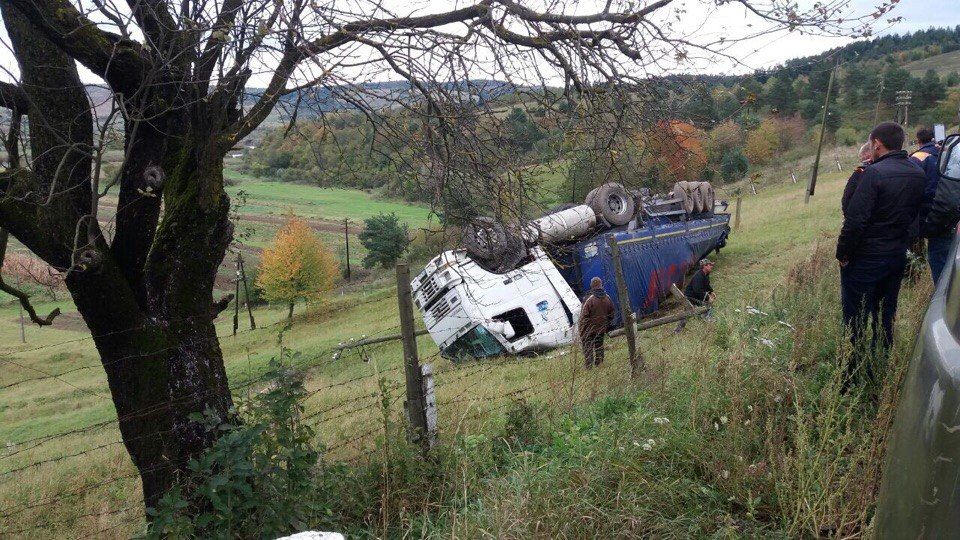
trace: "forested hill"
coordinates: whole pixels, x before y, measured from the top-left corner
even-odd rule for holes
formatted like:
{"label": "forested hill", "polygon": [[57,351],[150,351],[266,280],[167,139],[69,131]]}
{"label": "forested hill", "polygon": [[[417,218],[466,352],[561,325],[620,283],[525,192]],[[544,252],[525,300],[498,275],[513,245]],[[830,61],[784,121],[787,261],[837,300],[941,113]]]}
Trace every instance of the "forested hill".
{"label": "forested hill", "polygon": [[[649,82],[664,98],[669,117],[658,125],[646,125],[604,156],[583,150],[600,146],[588,135],[579,139],[566,136],[578,120],[563,110],[545,110],[537,100],[503,83],[488,81],[470,94],[474,103],[485,102],[486,116],[480,119],[499,140],[497,146],[514,164],[539,174],[525,176],[529,181],[543,180],[538,187],[552,192],[543,200],[576,200],[579,191],[587,189],[599,178],[609,178],[610,168],[616,166],[617,179],[627,184],[662,187],[680,179],[703,179],[719,183],[741,180],[773,160],[808,155],[819,132],[830,73],[840,61],[826,122],[828,148],[862,143],[873,121],[897,118],[896,95],[899,90],[913,90],[910,123],[955,123],[960,100],[960,61],[960,27],[935,29],[853,43],[815,56],[790,60],[778,67],[740,76],[675,76]],[[284,127],[263,133],[255,149],[243,155],[243,170],[256,176],[317,185],[381,190],[391,196],[430,203],[418,171],[410,165],[421,150],[419,121],[398,108],[384,111],[380,120],[393,123],[392,133],[401,135],[385,145],[382,133],[361,114],[347,110],[325,116],[322,121],[301,121],[289,134]],[[405,83],[383,83],[369,95],[412,95]],[[481,204],[488,196],[481,192],[462,204]],[[335,101],[320,104],[332,108]]]}

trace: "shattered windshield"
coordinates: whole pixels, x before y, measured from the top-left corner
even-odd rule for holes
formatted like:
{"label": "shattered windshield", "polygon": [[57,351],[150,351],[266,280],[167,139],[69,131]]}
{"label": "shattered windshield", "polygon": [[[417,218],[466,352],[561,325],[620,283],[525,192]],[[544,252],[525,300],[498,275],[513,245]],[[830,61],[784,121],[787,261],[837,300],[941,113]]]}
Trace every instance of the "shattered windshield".
{"label": "shattered windshield", "polygon": [[484,327],[478,325],[459,338],[452,344],[443,351],[443,355],[451,360],[456,361],[472,358],[476,359],[504,354],[505,349],[495,337]]}

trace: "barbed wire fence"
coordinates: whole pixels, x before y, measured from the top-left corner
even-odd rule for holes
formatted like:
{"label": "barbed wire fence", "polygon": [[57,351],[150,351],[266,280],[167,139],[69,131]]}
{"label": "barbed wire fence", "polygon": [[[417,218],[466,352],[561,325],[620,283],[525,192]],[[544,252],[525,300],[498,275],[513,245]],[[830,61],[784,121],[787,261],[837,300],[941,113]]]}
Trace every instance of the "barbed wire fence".
{"label": "barbed wire fence", "polygon": [[[454,443],[460,437],[498,425],[510,407],[537,402],[541,412],[552,414],[573,409],[578,405],[634,386],[627,363],[617,367],[614,381],[608,372],[584,371],[576,345],[544,354],[468,362],[450,362],[437,350],[420,358],[417,337],[425,332],[415,329],[408,269],[398,272],[398,307],[402,311],[399,324],[290,359],[291,366],[305,373],[304,413],[299,420],[314,428],[324,461],[356,466],[372,462],[384,444],[395,444],[383,423],[384,414],[399,419],[394,423],[407,426],[407,441],[428,455],[439,445]],[[0,454],[0,494],[6,501],[0,512],[0,536],[34,535],[40,532],[83,531],[85,536],[99,536],[143,529],[143,507],[136,481],[145,471],[137,471],[124,452],[124,445],[137,442],[120,438],[118,423],[133,416],[95,421],[11,443]],[[30,384],[62,384],[77,388],[64,376],[104,365],[100,362],[53,373],[27,366],[35,375],[0,386],[0,394]],[[251,396],[268,388],[274,374],[267,369],[237,377],[230,388],[234,394]],[[236,334],[268,336],[289,330],[290,322],[283,320]],[[88,337],[14,351],[31,353],[92,340]],[[109,403],[107,394],[84,392]],[[378,295],[357,306],[385,300]],[[624,348],[622,343],[607,343],[607,349]],[[394,350],[398,340],[404,346],[402,355]],[[157,412],[152,410],[134,413],[139,416]],[[0,363],[13,363],[10,359],[0,357]],[[33,489],[40,482],[46,489]]]}

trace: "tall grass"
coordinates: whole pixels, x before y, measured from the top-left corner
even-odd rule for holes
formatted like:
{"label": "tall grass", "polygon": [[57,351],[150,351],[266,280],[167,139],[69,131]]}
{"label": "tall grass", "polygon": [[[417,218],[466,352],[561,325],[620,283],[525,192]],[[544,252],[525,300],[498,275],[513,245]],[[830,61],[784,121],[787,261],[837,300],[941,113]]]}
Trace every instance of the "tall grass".
{"label": "tall grass", "polygon": [[558,416],[519,413],[538,409],[520,401],[512,411],[524,421],[505,421],[493,432],[462,437],[438,468],[440,486],[411,506],[422,508],[392,532],[412,536],[474,538],[688,536],[859,537],[869,533],[885,442],[916,328],[930,292],[925,278],[905,283],[898,325],[899,338],[884,365],[875,366],[877,381],[843,393],[841,381],[850,352],[840,319],[837,270],[826,242],[793,269],[785,282],[767,302],[732,311],[714,323],[692,324],[674,343],[661,380],[653,377],[624,392],[614,391],[592,403]]}

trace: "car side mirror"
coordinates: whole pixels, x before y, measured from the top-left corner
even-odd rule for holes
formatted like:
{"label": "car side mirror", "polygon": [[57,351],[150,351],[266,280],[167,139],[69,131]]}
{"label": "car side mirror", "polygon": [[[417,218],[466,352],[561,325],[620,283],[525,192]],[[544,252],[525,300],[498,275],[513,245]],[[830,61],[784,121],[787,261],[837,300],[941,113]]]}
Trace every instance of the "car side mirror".
{"label": "car side mirror", "polygon": [[939,163],[940,173],[941,177],[956,181],[960,181],[960,134],[953,134],[946,138],[943,144],[940,154]]}

